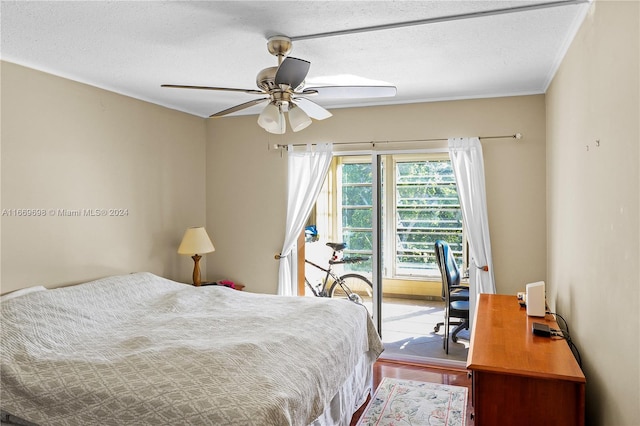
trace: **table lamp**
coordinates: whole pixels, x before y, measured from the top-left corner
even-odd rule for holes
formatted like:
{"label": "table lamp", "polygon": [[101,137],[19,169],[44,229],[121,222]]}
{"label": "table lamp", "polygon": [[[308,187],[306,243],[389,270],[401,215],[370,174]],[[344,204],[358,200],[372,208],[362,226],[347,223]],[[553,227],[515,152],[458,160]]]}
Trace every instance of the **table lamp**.
{"label": "table lamp", "polygon": [[200,255],[216,251],[204,227],[191,227],[186,230],[181,243],[178,249],[179,254],[191,255],[194,262],[193,279],[193,283],[196,287],[201,285],[199,261],[201,259]]}

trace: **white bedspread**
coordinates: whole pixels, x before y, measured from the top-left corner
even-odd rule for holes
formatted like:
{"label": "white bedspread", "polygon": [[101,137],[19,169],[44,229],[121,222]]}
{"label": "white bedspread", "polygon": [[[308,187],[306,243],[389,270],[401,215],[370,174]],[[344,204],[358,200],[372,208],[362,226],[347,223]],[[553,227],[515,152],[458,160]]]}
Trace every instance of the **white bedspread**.
{"label": "white bedspread", "polygon": [[382,352],[382,345],[364,308],[348,301],[319,298],[283,297],[242,292],[219,286],[195,287],[170,281],[147,272],[104,279],[76,286],[28,294],[1,303],[1,379],[0,400],[2,410],[41,425],[151,425],[174,424],[212,425],[308,425],[319,415],[363,356],[372,361]]}

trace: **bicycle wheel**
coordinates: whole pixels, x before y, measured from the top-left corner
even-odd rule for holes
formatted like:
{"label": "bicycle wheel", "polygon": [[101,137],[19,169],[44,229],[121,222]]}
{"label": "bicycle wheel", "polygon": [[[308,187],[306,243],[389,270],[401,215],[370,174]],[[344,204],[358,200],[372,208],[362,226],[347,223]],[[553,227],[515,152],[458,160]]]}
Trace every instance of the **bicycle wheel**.
{"label": "bicycle wheel", "polygon": [[373,312],[373,285],[366,277],[356,274],[346,274],[339,277],[339,280],[332,283],[329,293],[330,297],[335,298],[344,298],[364,305],[370,314],[370,316]]}

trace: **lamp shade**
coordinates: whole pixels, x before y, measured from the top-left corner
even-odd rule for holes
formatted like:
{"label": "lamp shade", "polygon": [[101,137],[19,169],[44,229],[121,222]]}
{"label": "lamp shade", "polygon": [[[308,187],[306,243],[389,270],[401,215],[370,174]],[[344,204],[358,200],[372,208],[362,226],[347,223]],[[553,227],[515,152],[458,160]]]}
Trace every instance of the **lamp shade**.
{"label": "lamp shade", "polygon": [[295,105],[292,105],[288,113],[289,117],[289,122],[292,129],[295,132],[299,131],[309,126],[312,122],[308,115],[300,108]]}
{"label": "lamp shade", "polygon": [[275,128],[279,119],[279,108],[273,103],[269,103],[262,111],[258,118],[258,124],[266,130],[269,130],[269,128]]}
{"label": "lamp shade", "polygon": [[181,243],[178,249],[178,254],[192,255],[208,253],[215,251],[215,249],[204,227],[191,227],[186,230]]}
{"label": "lamp shade", "polygon": [[258,123],[259,125],[268,132],[278,134],[283,134],[285,131],[285,124],[286,126],[284,115],[276,104],[272,102],[264,108],[260,115],[259,114]]}

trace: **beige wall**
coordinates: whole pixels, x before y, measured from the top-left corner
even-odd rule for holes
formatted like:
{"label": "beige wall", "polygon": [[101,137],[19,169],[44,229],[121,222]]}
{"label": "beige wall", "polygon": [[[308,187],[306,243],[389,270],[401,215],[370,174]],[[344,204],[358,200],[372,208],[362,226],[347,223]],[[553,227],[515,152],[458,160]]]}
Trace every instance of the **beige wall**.
{"label": "beige wall", "polygon": [[[275,293],[277,286],[278,264],[272,257],[281,250],[286,216],[286,183],[287,167],[286,154],[269,148],[273,144],[328,141],[332,142],[417,139],[459,136],[474,136],[506,135],[521,132],[525,137],[519,141],[509,139],[487,140],[482,143],[485,159],[486,183],[497,292],[513,294],[524,289],[525,283],[546,279],[545,124],[544,95],[532,96],[345,109],[334,109],[332,118],[319,122],[298,133],[289,132],[282,136],[270,135],[257,126],[255,116],[249,116],[208,120],[207,179],[207,223],[217,251],[209,256],[208,273],[215,278],[228,278],[243,282],[251,292]],[[420,144],[424,148],[432,148],[443,144]],[[389,145],[379,145],[382,150]]]}
{"label": "beige wall", "polygon": [[639,104],[640,2],[597,1],[592,7],[564,60],[547,93],[548,273],[548,295],[551,306],[566,318],[583,359],[583,369],[587,378],[587,418],[589,424],[608,425],[637,425],[640,419],[639,334],[640,280],[639,179],[640,157]]}
{"label": "beige wall", "polygon": [[256,124],[254,117],[233,117],[221,119],[209,119],[207,123],[207,174],[206,179],[207,229],[217,251],[208,255],[208,276],[216,280],[224,278],[245,284],[248,292],[276,293],[278,274],[278,262],[273,258],[282,248],[285,224],[287,159],[278,151],[268,149],[268,143],[279,143]]}
{"label": "beige wall", "polygon": [[[185,228],[191,225],[203,225],[205,220],[205,120],[2,61],[1,197],[2,223],[1,293],[32,285],[55,286],[80,282],[105,276],[144,270],[189,282],[193,261],[189,258],[176,255],[176,250]],[[57,210],[108,209],[128,209],[125,217],[62,217]],[[17,217],[11,215],[10,209],[46,209],[46,217]]]}

